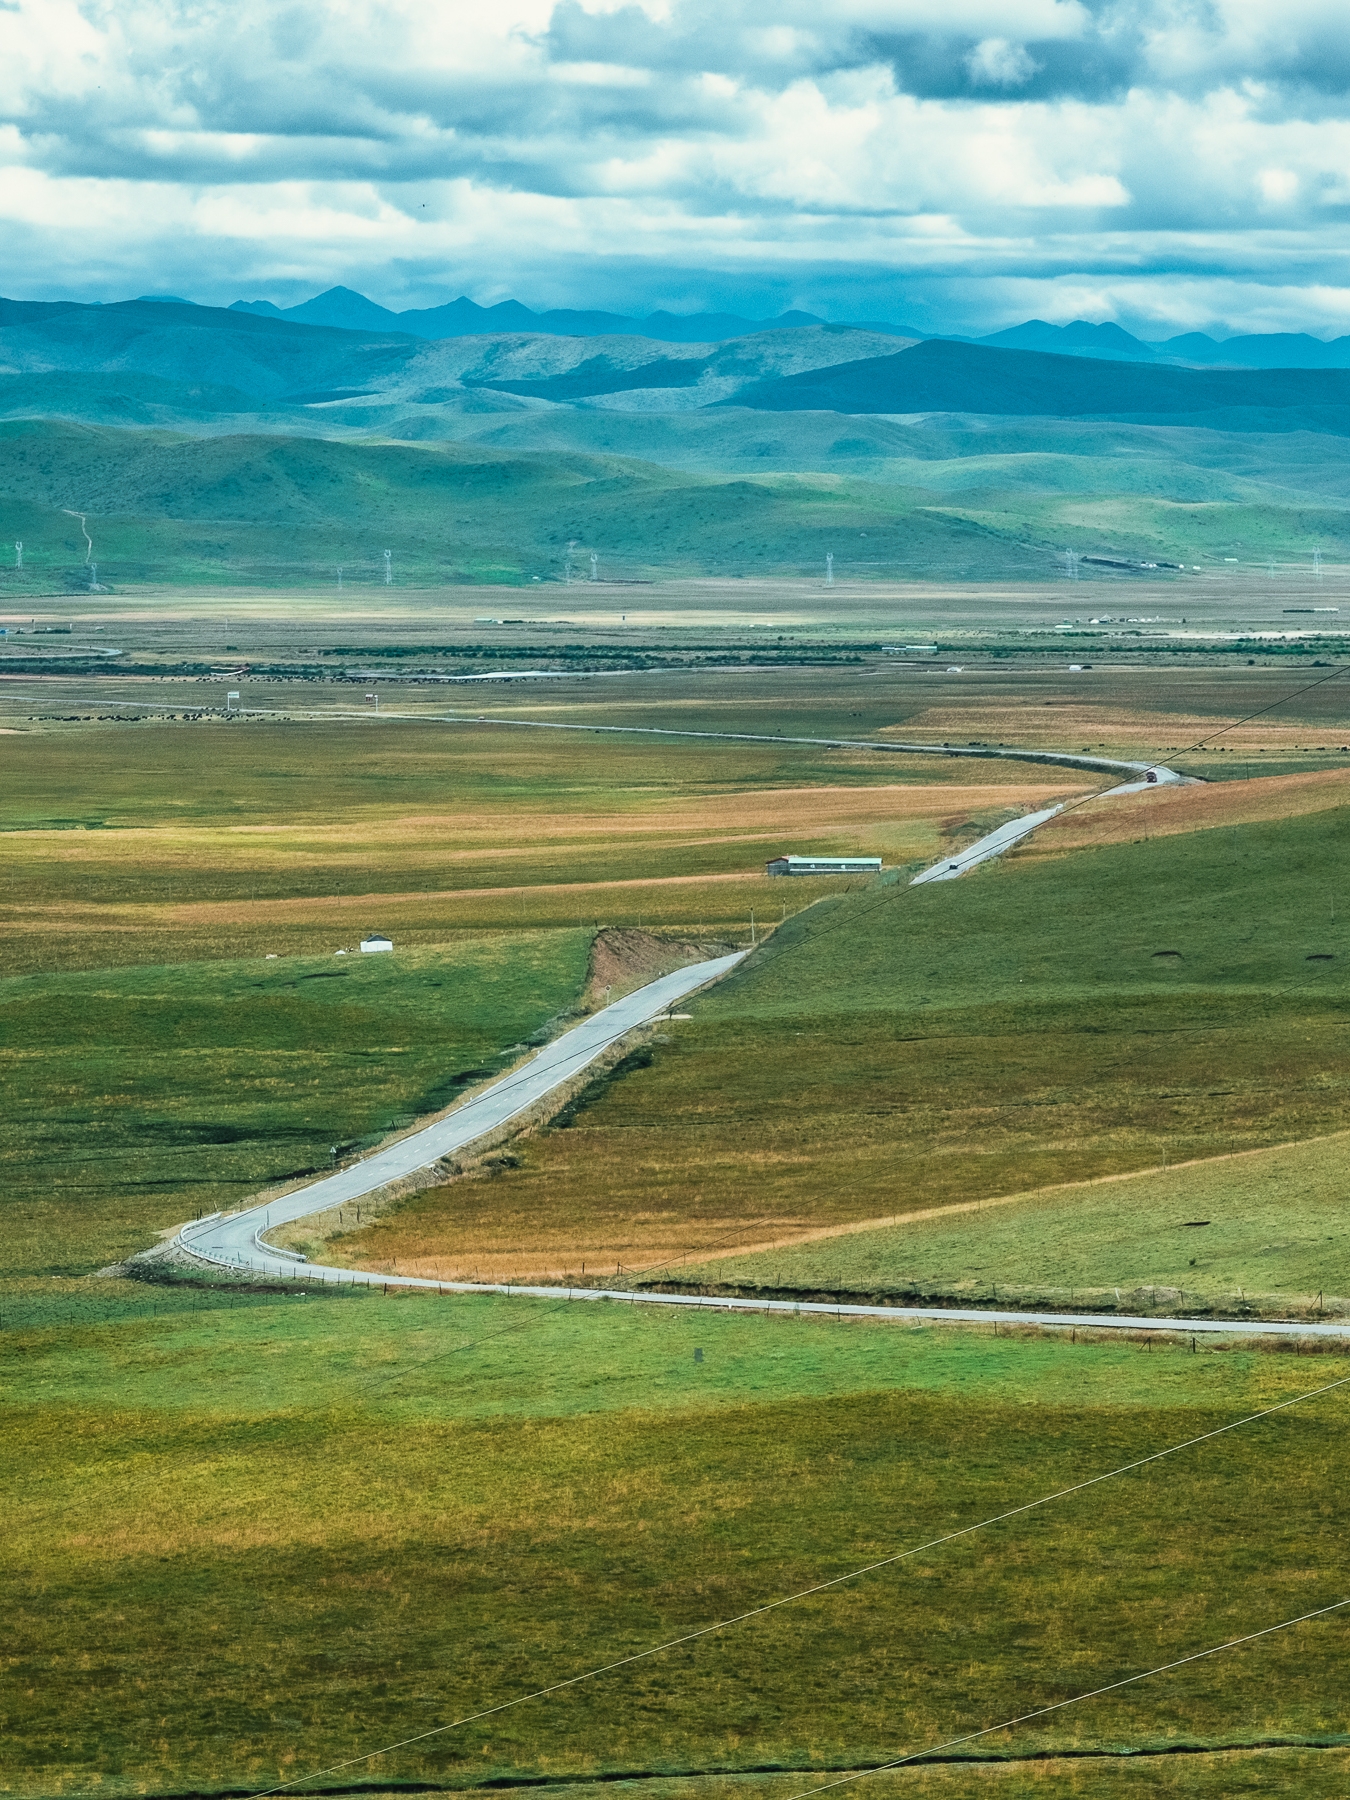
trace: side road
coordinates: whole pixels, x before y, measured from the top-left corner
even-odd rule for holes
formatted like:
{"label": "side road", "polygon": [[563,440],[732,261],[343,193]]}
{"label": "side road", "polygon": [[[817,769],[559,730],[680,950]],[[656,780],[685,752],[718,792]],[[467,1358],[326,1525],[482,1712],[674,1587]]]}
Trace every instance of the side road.
{"label": "side road", "polygon": [[[731,971],[747,952],[741,952],[679,969],[611,1004],[543,1047],[527,1064],[500,1078],[447,1116],[362,1161],[284,1196],[230,1215],[218,1215],[183,1226],[171,1246],[217,1267],[244,1268],[272,1277],[292,1275],[304,1260],[261,1242],[261,1231],[358,1199],[450,1155],[521,1114],[578,1073],[633,1028],[654,1019],[697,990]],[[348,1278],[349,1271],[326,1270],[328,1278]]]}

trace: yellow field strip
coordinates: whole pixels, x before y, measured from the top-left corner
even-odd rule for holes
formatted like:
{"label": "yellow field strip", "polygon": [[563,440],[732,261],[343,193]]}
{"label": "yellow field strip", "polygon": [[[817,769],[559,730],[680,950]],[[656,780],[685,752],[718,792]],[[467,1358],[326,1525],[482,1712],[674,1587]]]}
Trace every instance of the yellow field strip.
{"label": "yellow field strip", "polygon": [[[1167,1163],[984,1199],[819,1228],[728,1249],[693,1252],[679,1259],[682,1267],[796,1247],[813,1242],[859,1234],[912,1223],[918,1223],[1041,1199],[1052,1195],[1130,1181],[1196,1167],[1267,1156],[1306,1144],[1327,1143],[1350,1136],[1348,1131],[1207,1157]],[[643,1272],[634,1265],[634,1273]]]}

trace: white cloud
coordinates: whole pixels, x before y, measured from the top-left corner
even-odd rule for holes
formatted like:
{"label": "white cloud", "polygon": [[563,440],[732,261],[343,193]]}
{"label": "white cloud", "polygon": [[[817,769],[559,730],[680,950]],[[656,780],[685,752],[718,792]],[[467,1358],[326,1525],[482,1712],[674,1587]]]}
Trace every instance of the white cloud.
{"label": "white cloud", "polygon": [[967,56],[966,65],[974,82],[980,86],[1011,88],[1024,86],[1041,68],[1030,56],[1023,45],[1011,43],[1000,36],[981,40]]}
{"label": "white cloud", "polygon": [[9,285],[30,292],[188,291],[206,300],[350,280],[392,303],[425,304],[465,288],[486,300],[515,287],[526,301],[616,304],[625,285],[635,296],[728,304],[738,283],[840,313],[864,305],[829,295],[906,293],[929,305],[990,311],[1014,294],[1048,318],[1061,303],[1205,322],[1262,318],[1350,330],[1344,226],[1350,191],[1350,48],[1341,6],[1321,0],[1211,0],[1205,8],[1168,0],[876,0],[458,0],[21,0],[0,8],[0,229],[10,237]]}

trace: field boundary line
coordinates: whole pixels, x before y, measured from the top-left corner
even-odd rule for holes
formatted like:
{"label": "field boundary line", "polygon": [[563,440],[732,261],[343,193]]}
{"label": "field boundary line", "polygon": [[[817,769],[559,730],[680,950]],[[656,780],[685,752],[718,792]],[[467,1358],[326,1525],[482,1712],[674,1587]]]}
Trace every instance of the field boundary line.
{"label": "field boundary line", "polygon": [[[1329,1142],[1350,1136],[1350,1129],[1309,1138],[1283,1141],[1274,1145],[1256,1146],[1180,1161],[1115,1172],[973,1201],[951,1203],[939,1207],[839,1225],[815,1228],[805,1233],[727,1251],[697,1251],[682,1258],[685,1265],[698,1266],[735,1256],[759,1254],[839,1237],[1018,1204],[1105,1185],[1141,1180],[1162,1174]],[[648,1272],[634,1265],[632,1273],[637,1275]]]}

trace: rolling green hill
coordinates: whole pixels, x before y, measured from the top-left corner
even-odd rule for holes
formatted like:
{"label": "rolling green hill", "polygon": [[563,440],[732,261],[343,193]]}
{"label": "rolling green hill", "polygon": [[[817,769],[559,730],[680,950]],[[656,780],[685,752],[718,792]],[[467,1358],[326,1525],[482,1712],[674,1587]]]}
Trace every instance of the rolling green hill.
{"label": "rolling green hill", "polygon": [[[96,562],[101,586],[164,580],[299,583],[383,575],[383,550],[393,550],[404,583],[553,580],[597,550],[604,579],[646,579],[670,573],[819,573],[830,551],[857,573],[1042,579],[1055,570],[1062,542],[1143,559],[1189,562],[1239,543],[1262,554],[1301,555],[1311,540],[1333,555],[1350,555],[1350,513],[1338,499],[1298,499],[1202,470],[1186,481],[1157,461],[1106,469],[1090,458],[952,458],[940,467],[911,458],[873,475],[677,469],[629,456],[446,443],[361,442],[278,435],[199,435],[42,421],[0,422],[0,542],[23,540],[25,568],[0,570],[1,591],[14,594],[84,589]],[[93,554],[72,512],[86,516]]]}
{"label": "rolling green hill", "polygon": [[1350,435],[1350,370],[1208,370],[1073,358],[1038,352],[931,340],[899,352],[825,370],[808,371],[743,388],[737,403],[768,411],[813,409],[862,414],[899,414],[929,411],[1062,418],[1090,417],[1191,422],[1207,419],[1231,429],[1313,429]]}
{"label": "rolling green hill", "polygon": [[[0,542],[24,542],[24,569],[0,572],[15,596],[88,587],[95,562],[101,584],[207,581],[305,583],[383,574],[383,550],[393,550],[404,582],[543,581],[561,576],[569,549],[601,557],[601,578],[822,573],[827,553],[854,576],[1041,579],[1060,570],[1063,549],[1146,565],[1350,554],[1350,370],[1196,370],[929,340],[906,349],[868,329],[798,323],[713,344],[523,332],[429,340],[400,331],[343,329],[242,310],[143,301],[108,307],[0,302]],[[88,515],[93,554],[69,511]]]}
{"label": "rolling green hill", "polygon": [[[101,580],[312,580],[342,564],[354,572],[393,546],[402,578],[420,581],[551,578],[560,575],[569,542],[600,551],[606,574],[653,570],[817,568],[840,535],[867,531],[877,553],[925,567],[957,564],[976,572],[1046,572],[1049,553],[977,522],[929,510],[926,496],[828,476],[717,477],[669,471],[635,460],[575,454],[497,451],[453,445],[361,444],[308,438],[221,436],[197,438],[50,423],[0,425],[0,538],[23,538],[26,579],[88,586],[82,531],[65,507],[86,514]],[[17,571],[7,571],[6,586],[17,589]]]}

